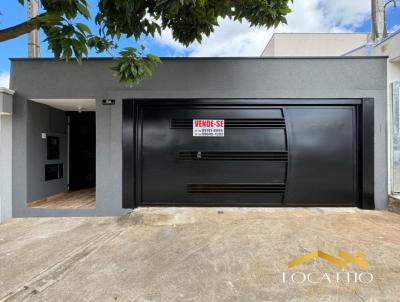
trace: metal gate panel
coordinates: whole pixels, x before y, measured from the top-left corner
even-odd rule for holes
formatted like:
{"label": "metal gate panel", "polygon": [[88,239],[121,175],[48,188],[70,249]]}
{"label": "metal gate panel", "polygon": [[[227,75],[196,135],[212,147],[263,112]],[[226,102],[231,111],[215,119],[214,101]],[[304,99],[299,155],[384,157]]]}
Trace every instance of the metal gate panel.
{"label": "metal gate panel", "polygon": [[[282,204],[284,195],[287,170],[287,157],[286,128],[282,108],[215,108],[184,106],[180,107],[162,106],[142,106],[142,113],[142,205],[151,205],[249,205]],[[224,137],[192,137],[192,120],[199,119],[224,119],[226,123],[226,133]]]}
{"label": "metal gate panel", "polygon": [[356,119],[356,107],[346,106],[326,107],[305,107],[285,108],[289,127],[289,159],[288,182],[285,198],[285,205],[314,206],[322,205],[327,206],[355,206],[357,198],[357,175],[357,165],[356,148],[357,144]]}
{"label": "metal gate panel", "polygon": [[[358,206],[369,209],[374,209],[374,99],[350,100],[233,100],[124,100],[123,117],[123,207],[152,206]],[[221,137],[203,137],[193,136],[193,119],[223,119],[225,123],[225,135]]]}

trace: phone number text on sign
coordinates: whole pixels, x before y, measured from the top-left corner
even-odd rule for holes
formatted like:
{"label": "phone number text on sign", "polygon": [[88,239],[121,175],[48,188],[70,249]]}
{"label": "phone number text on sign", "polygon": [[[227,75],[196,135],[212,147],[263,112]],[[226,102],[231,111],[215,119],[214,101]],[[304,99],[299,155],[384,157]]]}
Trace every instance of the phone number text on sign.
{"label": "phone number text on sign", "polygon": [[194,119],[193,122],[193,136],[198,137],[224,137],[224,120],[220,120],[198,119]]}

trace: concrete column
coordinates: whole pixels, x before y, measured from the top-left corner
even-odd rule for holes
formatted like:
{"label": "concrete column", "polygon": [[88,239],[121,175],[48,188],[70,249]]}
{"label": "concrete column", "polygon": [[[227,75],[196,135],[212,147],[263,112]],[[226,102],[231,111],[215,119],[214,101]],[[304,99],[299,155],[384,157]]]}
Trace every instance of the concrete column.
{"label": "concrete column", "polygon": [[0,223],[12,217],[12,96],[14,92],[8,89],[0,88]]}
{"label": "concrete column", "polygon": [[114,105],[102,105],[102,99],[97,99],[96,102],[96,209],[107,215],[119,215],[121,211],[115,211],[115,205],[122,205],[122,100],[117,98]]}
{"label": "concrete column", "polygon": [[[40,44],[39,39],[39,32],[36,28],[28,34],[28,57],[32,58],[36,58],[39,57]],[[28,3],[28,18],[30,19],[35,17],[38,16],[39,12],[39,0],[29,0]]]}
{"label": "concrete column", "polygon": [[372,0],[371,3],[371,9],[372,13],[371,20],[371,34],[372,42],[378,42],[384,38],[385,38],[387,34],[386,30],[385,17],[385,1],[383,0]]}
{"label": "concrete column", "polygon": [[391,143],[391,150],[392,160],[390,168],[391,176],[391,193],[396,194],[400,194],[400,81],[396,81],[391,84],[392,102],[392,117],[391,122],[389,125],[389,129],[391,129],[392,138]]}

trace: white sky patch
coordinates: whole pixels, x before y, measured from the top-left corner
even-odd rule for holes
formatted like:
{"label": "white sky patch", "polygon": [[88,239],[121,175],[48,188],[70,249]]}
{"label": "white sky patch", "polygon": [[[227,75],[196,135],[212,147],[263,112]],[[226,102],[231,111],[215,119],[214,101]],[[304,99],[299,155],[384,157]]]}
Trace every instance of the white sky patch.
{"label": "white sky patch", "polygon": [[155,37],[158,43],[169,46],[179,52],[188,51],[190,56],[259,56],[274,32],[350,32],[362,24],[370,15],[371,0],[295,0],[291,7],[293,12],[287,16],[288,25],[279,25],[277,29],[270,29],[255,27],[250,27],[248,22],[241,23],[232,21],[228,19],[219,19],[220,26],[214,29],[216,31],[209,36],[204,38],[201,44],[196,42],[186,48],[177,42],[173,40],[172,35],[170,30],[164,31],[162,37]]}
{"label": "white sky patch", "polygon": [[390,29],[389,30],[390,33],[393,33],[400,30],[400,25],[396,25],[394,26]]}
{"label": "white sky patch", "polygon": [[9,84],[10,76],[9,72],[3,71],[1,71],[0,74],[0,87],[9,88]]}

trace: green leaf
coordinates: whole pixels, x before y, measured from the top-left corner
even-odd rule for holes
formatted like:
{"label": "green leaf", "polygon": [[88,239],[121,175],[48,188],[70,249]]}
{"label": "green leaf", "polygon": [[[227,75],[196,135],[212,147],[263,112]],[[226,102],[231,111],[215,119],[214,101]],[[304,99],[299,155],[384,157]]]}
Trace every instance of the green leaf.
{"label": "green leaf", "polygon": [[90,17],[90,14],[88,10],[87,5],[86,6],[81,4],[82,3],[77,2],[76,5],[79,12],[87,19],[91,18]]}
{"label": "green leaf", "polygon": [[149,54],[148,56],[147,54],[147,58],[151,61],[157,63],[161,63],[161,59],[157,56],[153,54]]}
{"label": "green leaf", "polygon": [[133,64],[131,66],[131,73],[134,79],[135,77],[136,79],[138,72],[136,66]]}
{"label": "green leaf", "polygon": [[85,24],[81,23],[77,23],[76,25],[79,30],[83,33],[86,33],[91,34],[91,31],[89,27]]}
{"label": "green leaf", "polygon": [[54,14],[56,13],[52,14],[47,14],[43,16],[43,21],[46,22],[46,21],[49,22],[58,22],[65,21],[65,20],[62,15],[58,14]]}

